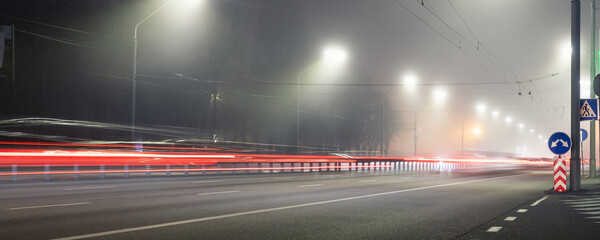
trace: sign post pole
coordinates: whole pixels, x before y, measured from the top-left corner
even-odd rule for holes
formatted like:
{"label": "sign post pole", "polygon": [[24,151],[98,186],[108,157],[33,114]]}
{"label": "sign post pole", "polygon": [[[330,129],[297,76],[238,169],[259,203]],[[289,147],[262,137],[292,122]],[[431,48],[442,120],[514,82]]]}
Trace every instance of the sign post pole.
{"label": "sign post pole", "polygon": [[570,135],[571,133],[571,138],[574,143],[571,147],[570,172],[570,191],[579,191],[581,186],[581,176],[580,167],[581,161],[579,149],[579,144],[580,114],[579,107],[581,107],[579,103],[580,95],[580,16],[580,0],[571,0],[571,45],[572,49],[571,56],[571,119],[570,117],[571,124]]}

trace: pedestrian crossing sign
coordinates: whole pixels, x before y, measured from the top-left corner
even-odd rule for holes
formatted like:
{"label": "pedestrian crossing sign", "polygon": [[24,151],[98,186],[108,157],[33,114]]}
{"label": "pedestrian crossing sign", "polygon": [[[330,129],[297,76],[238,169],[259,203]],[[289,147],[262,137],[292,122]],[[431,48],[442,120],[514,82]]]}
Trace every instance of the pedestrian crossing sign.
{"label": "pedestrian crossing sign", "polygon": [[591,121],[598,120],[598,99],[580,99],[580,120],[583,121]]}

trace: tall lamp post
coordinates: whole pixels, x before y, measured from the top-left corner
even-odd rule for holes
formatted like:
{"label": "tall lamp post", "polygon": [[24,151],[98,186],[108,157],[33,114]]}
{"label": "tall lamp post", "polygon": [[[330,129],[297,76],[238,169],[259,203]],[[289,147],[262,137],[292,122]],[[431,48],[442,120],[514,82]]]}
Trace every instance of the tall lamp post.
{"label": "tall lamp post", "polygon": [[137,39],[138,27],[161,10],[174,1],[175,0],[169,0],[162,5],[135,25],[134,32],[133,42],[134,46],[133,57],[132,82],[132,93],[131,126],[132,142],[135,143],[136,139],[135,140],[136,126],[136,85],[137,63]]}
{"label": "tall lamp post", "polygon": [[335,63],[341,63],[346,61],[347,57],[347,53],[343,48],[331,46],[324,49],[321,58],[300,73],[297,78],[297,118],[296,141],[296,152],[298,155],[299,144],[300,122],[300,81],[303,75],[311,70],[315,67],[320,63],[324,61]]}
{"label": "tall lamp post", "polygon": [[[384,156],[383,151],[384,153],[383,147],[385,116],[385,97],[391,93],[398,85],[396,85],[389,89],[386,93],[382,95],[381,102],[381,112],[380,135],[380,156]],[[412,73],[407,73],[403,76],[402,81],[399,85],[404,87],[407,89],[404,89],[412,92],[417,85],[418,77]],[[416,128],[416,118],[415,120],[415,130]],[[416,113],[415,111],[415,115],[416,117]]]}

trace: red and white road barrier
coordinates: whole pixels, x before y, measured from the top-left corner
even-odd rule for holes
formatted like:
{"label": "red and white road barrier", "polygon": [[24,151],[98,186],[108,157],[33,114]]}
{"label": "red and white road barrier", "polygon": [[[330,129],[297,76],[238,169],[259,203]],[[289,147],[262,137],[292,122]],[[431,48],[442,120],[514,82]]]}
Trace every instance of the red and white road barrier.
{"label": "red and white road barrier", "polygon": [[565,192],[567,188],[566,183],[566,160],[561,157],[563,156],[559,156],[555,159],[554,164],[554,191],[559,192]]}

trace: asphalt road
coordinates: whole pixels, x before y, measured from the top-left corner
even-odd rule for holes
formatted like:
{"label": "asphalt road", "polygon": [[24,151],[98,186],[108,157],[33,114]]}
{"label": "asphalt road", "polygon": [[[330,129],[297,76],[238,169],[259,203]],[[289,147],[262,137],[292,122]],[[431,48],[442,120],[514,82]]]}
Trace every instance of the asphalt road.
{"label": "asphalt road", "polygon": [[487,238],[485,226],[525,204],[533,202],[545,196],[543,192],[552,186],[551,170],[502,170],[481,169],[459,172],[416,173],[392,170],[365,172],[345,172],[236,176],[218,176],[171,177],[91,180],[60,182],[0,183],[0,239],[206,239],[422,239]]}

